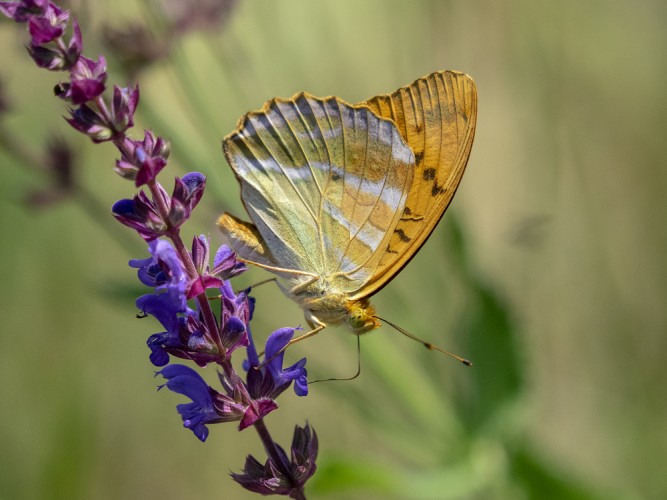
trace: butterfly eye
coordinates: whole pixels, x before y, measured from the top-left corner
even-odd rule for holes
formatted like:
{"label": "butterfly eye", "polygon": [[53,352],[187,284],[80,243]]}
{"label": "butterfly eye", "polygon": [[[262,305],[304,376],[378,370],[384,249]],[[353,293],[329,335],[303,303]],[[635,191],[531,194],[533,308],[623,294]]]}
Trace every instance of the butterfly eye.
{"label": "butterfly eye", "polygon": [[363,317],[359,314],[352,314],[354,315],[350,315],[348,319],[348,323],[352,328],[355,332],[360,329],[364,327],[366,322],[364,321]]}
{"label": "butterfly eye", "polygon": [[355,334],[362,334],[370,331],[380,326],[380,323],[374,318],[374,311],[368,302],[359,302],[355,303],[350,306],[347,321],[348,325],[352,328]]}

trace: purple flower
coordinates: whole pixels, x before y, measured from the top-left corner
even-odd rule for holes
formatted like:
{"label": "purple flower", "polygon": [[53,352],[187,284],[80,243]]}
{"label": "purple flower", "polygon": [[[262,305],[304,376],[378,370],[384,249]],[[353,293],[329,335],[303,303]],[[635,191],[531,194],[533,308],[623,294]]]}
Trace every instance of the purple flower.
{"label": "purple flower", "polygon": [[[285,452],[281,447],[277,446],[281,459],[282,464],[275,464],[271,458],[263,465],[251,455],[247,456],[243,474],[231,474],[232,478],[247,490],[265,495],[290,495],[297,490],[301,490],[307,481],[316,472],[316,460],[318,452],[318,440],[315,432],[308,424],[303,428],[296,426],[291,447],[291,459],[288,458]],[[283,464],[288,464],[290,475],[286,476],[283,470]]]}
{"label": "purple flower", "polygon": [[148,295],[138,299],[137,304],[146,314],[150,314],[156,317],[166,329],[167,331],[151,335],[147,341],[147,345],[151,351],[150,360],[156,366],[163,366],[168,363],[170,355],[183,359],[190,360],[203,367],[212,362],[218,362],[221,357],[219,349],[209,332],[205,324],[194,314],[180,315],[173,309],[173,305],[166,300],[164,295]]}
{"label": "purple flower", "polygon": [[[137,301],[137,307],[145,314],[151,315],[160,321],[166,331],[154,334],[148,339],[147,344],[151,351],[150,361],[157,366],[163,366],[168,363],[170,355],[185,359],[189,359],[201,366],[227,358],[239,347],[248,345],[246,326],[250,319],[250,299],[245,291],[235,295],[228,282],[209,276],[212,286],[221,290],[221,306],[219,318],[220,323],[216,327],[216,331],[212,332],[204,321],[197,301],[197,310],[190,309],[186,301],[193,296],[193,289],[203,294],[206,288],[198,288],[204,280],[200,277],[193,281],[189,278],[177,253],[173,246],[165,240],[156,239],[149,244],[150,258],[130,261],[130,266],[138,269],[138,277],[142,283],[155,289],[155,293],[142,296]],[[208,257],[208,241],[203,237],[196,238],[193,247],[193,259],[199,267],[209,268],[204,264]]]}
{"label": "purple flower", "polygon": [[82,56],[78,60],[71,71],[69,89],[61,97],[70,99],[73,104],[82,104],[100,96],[106,88],[105,84],[107,77],[106,59],[100,55],[97,62]]}
{"label": "purple flower", "polygon": [[215,409],[213,395],[217,392],[208,386],[201,376],[194,370],[183,365],[170,365],[157,372],[168,381],[157,389],[160,389],[165,386],[172,391],[186,396],[192,399],[191,403],[177,405],[177,409],[183,420],[184,427],[189,428],[202,443],[207,439],[209,431],[206,425],[210,423],[215,423],[224,421]]}
{"label": "purple flower", "polygon": [[176,178],[171,203],[169,218],[172,227],[178,227],[190,217],[192,211],[199,202],[204,193],[206,178],[203,174],[196,172],[191,172],[180,178]]}
{"label": "purple flower", "polygon": [[141,141],[125,138],[123,145],[123,152],[120,160],[117,160],[115,171],[124,178],[134,180],[137,186],[143,185],[150,181],[154,180],[157,175],[166,165],[170,150],[169,143],[160,138],[155,136],[151,131],[145,131],[144,139]]}
{"label": "purple flower", "polygon": [[222,245],[218,250],[214,259],[214,267],[211,271],[208,264],[209,260],[209,240],[202,235],[193,239],[192,254],[194,263],[199,275],[199,277],[192,285],[188,295],[188,299],[194,297],[202,293],[207,289],[212,288],[219,288],[224,286],[224,281],[247,270],[247,266],[243,263],[237,260],[234,252],[227,245]]}
{"label": "purple flower", "polygon": [[138,84],[134,88],[128,87],[121,87],[114,85],[110,116],[111,126],[117,135],[124,134],[128,128],[132,127],[134,123],[133,119],[139,100],[140,93]]}
{"label": "purple flower", "polygon": [[117,201],[111,210],[115,218],[125,225],[134,229],[147,241],[151,241],[167,233],[169,229],[173,230],[179,227],[188,219],[193,209],[201,198],[205,187],[205,177],[198,173],[189,173],[181,179],[175,178],[174,194],[170,197],[159,183],[155,183],[159,195],[162,199],[162,203],[170,209],[165,222],[162,217],[155,203],[142,191],[135,196],[133,200],[126,199]]}
{"label": "purple flower", "polygon": [[[72,35],[69,42],[65,45],[64,41],[61,36],[58,44],[51,48],[42,45],[30,44],[27,48],[29,53],[38,66],[49,70],[56,71],[71,69],[76,63],[81,55],[82,47],[82,37],[79,25],[75,18],[72,18]],[[65,83],[61,83],[57,95],[59,96],[67,92],[69,88],[69,82]]]}
{"label": "purple flower", "polygon": [[189,285],[189,279],[178,254],[172,245],[165,240],[155,240],[149,243],[149,251],[153,257],[141,260],[133,260],[129,262],[130,267],[137,268],[139,280],[146,285],[155,288],[156,292],[165,291],[173,302],[178,305],[179,312],[187,312],[187,300],[186,295]]}
{"label": "purple flower", "polygon": [[[99,143],[111,140],[113,137],[113,131],[106,120],[102,117],[94,110],[83,104],[75,109],[70,109],[70,118],[65,119],[69,124],[78,131],[90,137],[93,142]],[[59,90],[63,93],[67,94],[68,90],[67,84]]]}
{"label": "purple flower", "polygon": [[8,2],[6,1],[0,2],[0,12],[6,16],[12,18],[15,22],[24,23],[34,16],[40,16],[44,14],[45,10],[49,5],[49,0],[20,0],[22,1]]}
{"label": "purple flower", "polygon": [[192,310],[187,305],[187,291],[191,284],[179,256],[171,244],[164,240],[154,240],[148,245],[152,258],[130,261],[130,266],[138,269],[138,277],[142,283],[155,288],[156,293],[144,295],[138,299],[136,305],[145,314],[153,315],[162,324],[166,331],[152,335],[148,339],[147,344],[151,351],[150,360],[155,366],[163,366],[168,363],[170,354],[181,358],[195,361],[198,365],[203,366],[220,358],[220,350],[211,333],[201,320],[199,311]]}
{"label": "purple flower", "polygon": [[218,288],[222,286],[222,279],[210,274],[209,269],[209,242],[205,236],[201,235],[198,237],[194,237],[192,247],[192,256],[194,264],[198,274],[198,278],[193,282],[188,294],[188,298],[192,298],[205,292],[206,289],[213,288]]}
{"label": "purple flower", "polygon": [[31,43],[34,46],[38,46],[43,45],[61,37],[66,27],[70,17],[70,13],[61,9],[52,3],[50,3],[41,15],[34,15],[29,17],[28,22],[28,27],[32,38]]}
{"label": "purple flower", "polygon": [[306,362],[305,357],[286,369],[282,368],[284,352],[280,352],[288,343],[294,335],[296,329],[290,328],[282,328],[272,333],[267,340],[265,348],[265,364],[260,369],[260,362],[253,342],[248,346],[247,377],[248,389],[252,397],[269,397],[273,399],[286,390],[293,381],[295,393],[299,396],[304,396],[308,394]]}
{"label": "purple flower", "polygon": [[[108,119],[86,104],[81,104],[77,109],[70,109],[70,117],[66,121],[78,131],[90,137],[93,142],[98,143],[116,139],[123,136],[126,130],[133,125],[133,118],[139,98],[139,91],[138,86],[131,88],[122,88],[114,85],[114,94]],[[82,63],[82,73],[90,74],[90,78],[83,77],[79,80],[73,79],[72,83],[61,83],[56,89],[56,94],[62,98],[84,103],[83,99],[92,99],[99,96],[104,89],[104,82],[106,78],[104,57],[100,56],[99,62]],[[92,69],[88,68],[87,64],[93,64]]]}
{"label": "purple flower", "polygon": [[[124,225],[136,230],[143,239],[149,242],[167,233],[168,228],[166,224],[163,220],[154,202],[147,196],[145,192],[141,191],[132,200],[128,199],[119,200],[112,206],[112,212],[115,218]],[[159,195],[167,202],[169,198],[165,190],[158,184]]]}
{"label": "purple flower", "polygon": [[177,411],[181,414],[185,427],[190,429],[201,441],[205,441],[208,435],[207,424],[224,422],[239,421],[239,430],[243,430],[252,425],[258,420],[277,408],[276,403],[269,399],[249,400],[243,396],[244,391],[240,390],[228,389],[229,395],[223,394],[211,388],[196,371],[183,365],[170,365],[157,372],[169,381],[165,384],[169,389],[192,399],[193,403],[177,405]]}
{"label": "purple flower", "polygon": [[220,312],[221,322],[221,340],[229,355],[237,348],[243,346],[248,346],[250,341],[248,336],[250,317],[251,319],[252,300],[248,295],[249,290],[243,291],[236,295],[233,291],[229,282],[225,281],[220,289],[221,293],[221,308]]}
{"label": "purple flower", "polygon": [[169,353],[176,355],[184,350],[185,346],[181,339],[181,331],[184,326],[185,318],[178,315],[183,311],[179,310],[178,304],[173,302],[167,294],[148,294],[137,299],[136,305],[144,314],[154,316],[162,324],[166,331],[151,335],[147,341],[147,345],[151,351],[150,360],[155,366],[165,366],[169,361]]}
{"label": "purple flower", "polygon": [[246,271],[247,267],[246,264],[236,259],[236,254],[226,245],[221,245],[216,253],[214,260],[214,268],[210,273],[219,277],[224,280],[230,279]]}

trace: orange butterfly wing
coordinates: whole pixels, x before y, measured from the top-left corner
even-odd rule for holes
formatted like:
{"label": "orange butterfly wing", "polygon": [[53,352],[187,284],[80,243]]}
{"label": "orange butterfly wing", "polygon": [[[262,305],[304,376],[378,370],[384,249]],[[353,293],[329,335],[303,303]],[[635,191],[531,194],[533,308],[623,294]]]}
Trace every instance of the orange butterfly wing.
{"label": "orange butterfly wing", "polygon": [[452,71],[440,71],[419,79],[409,85],[387,95],[376,96],[363,103],[379,116],[393,120],[404,138],[415,154],[416,166],[403,215],[392,236],[390,243],[373,276],[351,300],[357,300],[374,294],[390,281],[412,258],[428,238],[449,205],[461,180],[468,160],[474,137],[477,109],[477,92],[473,80],[465,74]]}

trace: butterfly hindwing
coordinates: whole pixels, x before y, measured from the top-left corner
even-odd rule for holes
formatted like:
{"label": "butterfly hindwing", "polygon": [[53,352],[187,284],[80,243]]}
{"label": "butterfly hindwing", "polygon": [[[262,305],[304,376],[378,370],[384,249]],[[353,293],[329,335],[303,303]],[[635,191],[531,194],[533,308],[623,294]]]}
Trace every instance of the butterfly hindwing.
{"label": "butterfly hindwing", "polygon": [[378,291],[409,262],[429,236],[447,208],[459,184],[468,160],[475,132],[477,105],[477,94],[473,80],[465,74],[451,71],[442,71],[426,76],[391,94],[374,97],[364,103],[374,112],[393,121],[415,154],[416,164],[412,183],[402,216],[395,229],[388,248],[372,278],[354,298],[366,297]]}
{"label": "butterfly hindwing", "polygon": [[[374,275],[403,211],[412,182],[414,155],[392,122],[377,116],[364,106],[352,106],[335,97],[319,99],[302,92],[287,100],[277,99],[268,102],[261,111],[250,113],[240,121],[238,129],[223,140],[225,153],[241,185],[242,200],[256,228],[256,234],[228,219],[221,227],[238,244],[245,238],[257,238],[249,246],[259,244],[269,250],[276,268],[298,271],[302,273],[279,272],[293,287],[306,279],[304,272],[316,276],[335,276],[335,291],[348,294],[359,290]],[[243,232],[243,238],[234,238],[237,229]]]}

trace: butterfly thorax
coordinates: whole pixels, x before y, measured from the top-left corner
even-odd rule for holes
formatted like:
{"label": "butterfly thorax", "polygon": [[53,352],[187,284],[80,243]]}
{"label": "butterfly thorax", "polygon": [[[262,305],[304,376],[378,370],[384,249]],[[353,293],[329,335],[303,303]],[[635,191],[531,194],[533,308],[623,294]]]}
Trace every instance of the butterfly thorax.
{"label": "butterfly thorax", "polygon": [[295,294],[283,289],[289,297],[298,302],[305,311],[307,321],[313,328],[323,325],[335,325],[344,323],[357,335],[366,333],[380,326],[380,322],[375,316],[375,309],[366,298],[359,300],[350,300],[348,294],[333,291],[328,284],[328,280],[321,279]]}

